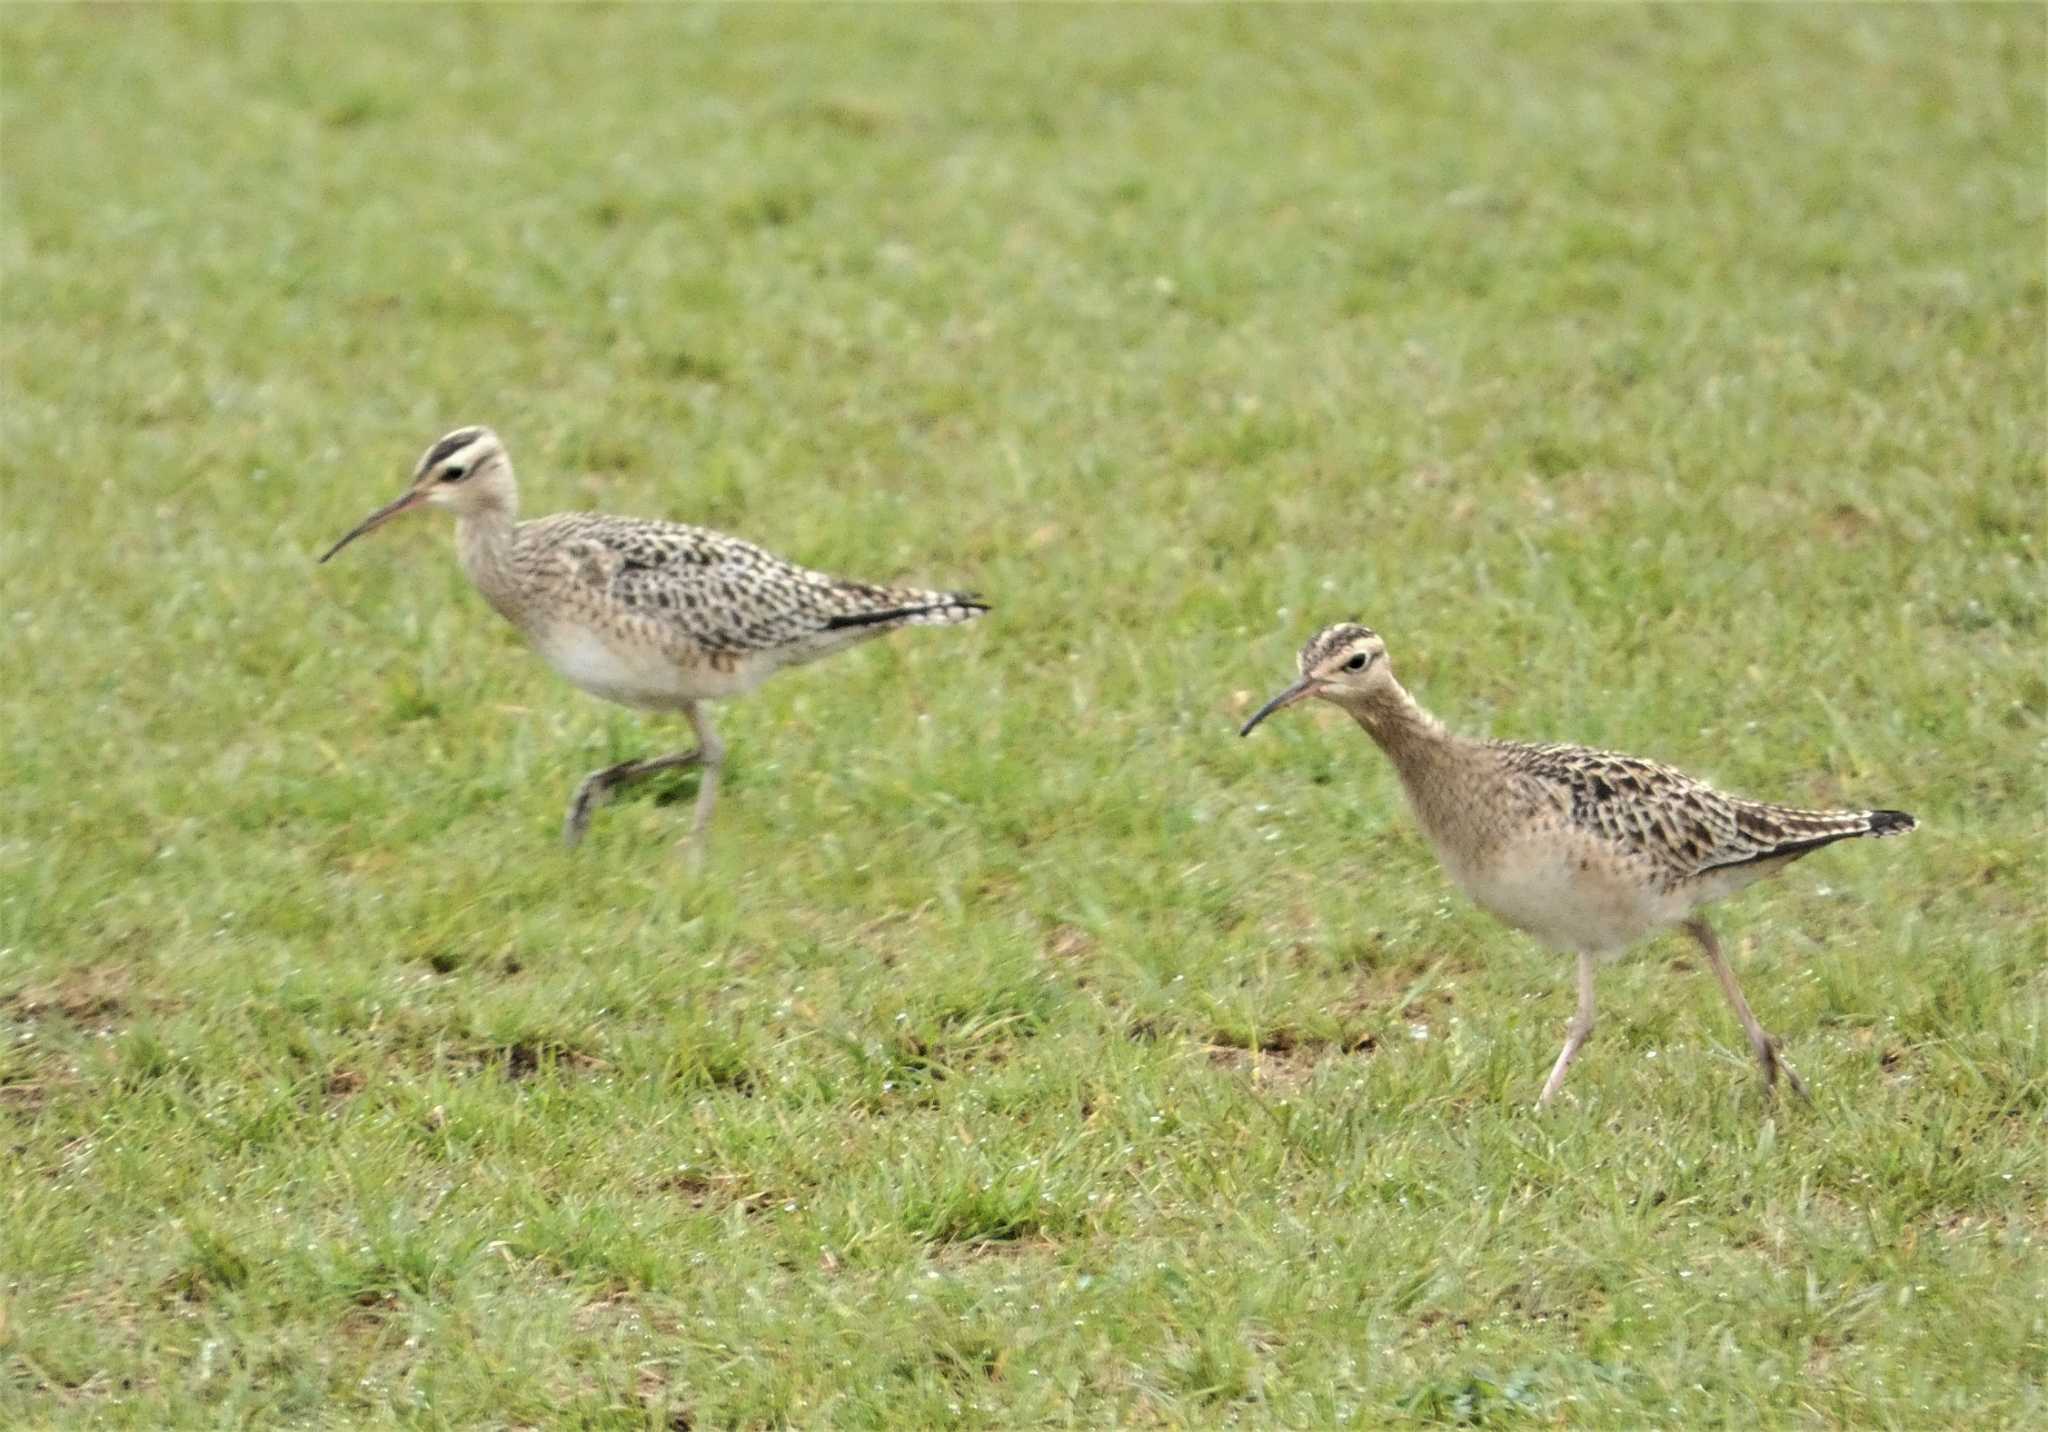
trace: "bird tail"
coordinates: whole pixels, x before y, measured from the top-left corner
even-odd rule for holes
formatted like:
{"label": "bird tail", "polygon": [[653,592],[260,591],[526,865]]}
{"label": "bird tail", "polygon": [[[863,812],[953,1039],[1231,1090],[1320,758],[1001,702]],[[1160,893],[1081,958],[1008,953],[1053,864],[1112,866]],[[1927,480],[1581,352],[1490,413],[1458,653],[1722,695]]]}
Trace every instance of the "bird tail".
{"label": "bird tail", "polygon": [[1761,847],[1754,853],[1709,868],[1720,869],[1794,859],[1841,840],[1867,836],[1879,838],[1910,832],[1917,827],[1916,817],[1898,810],[1836,811],[1809,810],[1758,804],[1737,812],[1738,829]]}
{"label": "bird tail", "polygon": [[959,592],[910,591],[888,591],[874,593],[888,603],[831,617],[825,622],[825,630],[834,631],[861,628],[884,628],[909,625],[952,625],[972,620],[991,608],[975,594]]}

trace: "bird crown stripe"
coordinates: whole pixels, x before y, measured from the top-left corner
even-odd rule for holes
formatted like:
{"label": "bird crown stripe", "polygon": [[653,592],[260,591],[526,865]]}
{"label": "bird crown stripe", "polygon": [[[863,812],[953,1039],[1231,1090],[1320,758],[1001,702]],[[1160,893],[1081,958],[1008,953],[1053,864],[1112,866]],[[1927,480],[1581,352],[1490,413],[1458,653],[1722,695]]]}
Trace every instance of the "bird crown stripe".
{"label": "bird crown stripe", "polygon": [[433,466],[473,443],[481,436],[484,429],[473,427],[459,430],[445,436],[434,444],[423,460],[423,466]]}

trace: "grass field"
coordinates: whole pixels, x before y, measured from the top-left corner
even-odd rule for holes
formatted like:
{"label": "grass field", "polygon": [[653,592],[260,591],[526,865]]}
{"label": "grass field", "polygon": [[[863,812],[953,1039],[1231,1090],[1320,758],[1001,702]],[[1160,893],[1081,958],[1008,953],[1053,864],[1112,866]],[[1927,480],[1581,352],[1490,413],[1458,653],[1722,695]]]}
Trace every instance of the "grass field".
{"label": "grass field", "polygon": [[[0,10],[6,796],[0,857],[0,1424],[21,1426],[1502,1425],[2038,1426],[2048,1419],[2048,956],[2043,9],[46,9]],[[1675,939],[1604,975],[1601,1031],[1547,1116],[1529,1110],[1572,1006],[1570,967],[1456,898],[1363,735],[1321,708],[1234,736],[1316,626],[1351,617],[1381,628],[1410,687],[1457,727],[1635,749],[1760,797],[1909,808],[1919,834],[1822,853],[1718,916],[1754,1005],[1816,1090],[1812,1107],[1768,1106],[1714,983]],[[690,779],[607,808],[573,856],[555,843],[561,803],[582,772],[686,734],[581,696],[551,676],[464,582],[444,524],[422,518],[312,565],[443,430],[477,420],[506,435],[533,513],[580,506],[708,522],[827,569],[980,588],[998,609],[971,629],[912,632],[774,682],[724,713],[729,783],[701,877],[673,858]]]}

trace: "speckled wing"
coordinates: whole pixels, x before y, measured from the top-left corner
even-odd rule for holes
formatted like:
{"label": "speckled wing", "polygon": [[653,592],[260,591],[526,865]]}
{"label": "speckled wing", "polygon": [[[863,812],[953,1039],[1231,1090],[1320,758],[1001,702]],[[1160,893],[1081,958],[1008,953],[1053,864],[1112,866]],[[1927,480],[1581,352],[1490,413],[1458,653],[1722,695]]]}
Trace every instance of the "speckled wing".
{"label": "speckled wing", "polygon": [[1672,767],[1640,758],[1570,745],[1496,745],[1507,769],[1540,784],[1558,800],[1570,822],[1626,852],[1651,862],[1673,886],[1720,871],[1793,859],[1838,840],[1865,835],[1889,835],[1914,828],[1914,818],[1899,811],[1823,811],[1779,806],[1728,796]]}
{"label": "speckled wing", "polygon": [[580,580],[596,588],[625,615],[655,624],[709,653],[735,655],[773,652],[800,661],[900,625],[965,621],[987,608],[970,594],[891,588],[849,581],[797,566],[739,538],[689,525],[575,514],[556,519],[555,548]]}

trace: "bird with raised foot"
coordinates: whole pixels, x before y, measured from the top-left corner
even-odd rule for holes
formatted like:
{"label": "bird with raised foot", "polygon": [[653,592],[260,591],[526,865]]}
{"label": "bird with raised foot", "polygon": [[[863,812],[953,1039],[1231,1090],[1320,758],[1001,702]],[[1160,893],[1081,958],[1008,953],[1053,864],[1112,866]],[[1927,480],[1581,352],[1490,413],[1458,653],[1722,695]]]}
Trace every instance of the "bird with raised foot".
{"label": "bird with raised foot", "polygon": [[1593,1033],[1595,967],[1663,928],[1678,925],[1697,940],[1745,1032],[1769,1093],[1780,1073],[1803,1098],[1807,1088],[1751,1011],[1701,909],[1835,840],[1906,833],[1917,825],[1913,816],[1895,810],[1812,810],[1762,803],[1723,794],[1671,767],[1640,758],[1573,745],[1480,740],[1455,735],[1420,706],[1394,677],[1383,640],[1367,627],[1346,623],[1321,630],[1298,653],[1300,678],[1257,711],[1240,731],[1245,736],[1273,713],[1310,697],[1330,701],[1352,716],[1391,760],[1416,818],[1454,884],[1490,915],[1577,959],[1578,1003],[1563,1047],[1538,1098],[1539,1109],[1556,1096],[1568,1068]]}
{"label": "bird with raised foot", "polygon": [[663,770],[696,767],[702,772],[688,848],[700,852],[717,795],[724,749],[705,712],[705,703],[741,695],[784,668],[810,662],[904,626],[957,624],[978,617],[989,607],[973,593],[886,586],[848,580],[795,565],[743,540],[703,528],[664,521],[572,512],[520,522],[516,480],[506,446],[489,427],[473,426],[454,430],[426,449],[404,494],[368,516],[319,558],[323,563],[357,538],[415,507],[440,507],[454,512],[457,558],[488,603],[523,634],[552,668],[572,684],[606,700],[641,709],[682,712],[698,742],[691,750],[612,765],[585,776],[575,789],[563,822],[564,841],[576,845],[595,807],[618,788]]}

